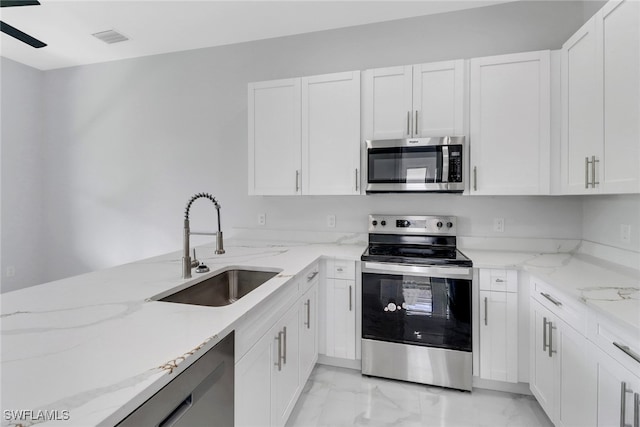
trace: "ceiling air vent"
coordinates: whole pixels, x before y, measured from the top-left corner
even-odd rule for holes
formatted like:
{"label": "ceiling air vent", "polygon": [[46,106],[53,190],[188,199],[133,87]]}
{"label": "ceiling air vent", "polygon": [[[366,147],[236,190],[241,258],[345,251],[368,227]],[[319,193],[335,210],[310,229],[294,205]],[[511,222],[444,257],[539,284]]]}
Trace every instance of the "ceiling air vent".
{"label": "ceiling air vent", "polygon": [[121,34],[114,30],[109,30],[91,34],[95,37],[108,44],[112,44],[129,40],[129,38]]}

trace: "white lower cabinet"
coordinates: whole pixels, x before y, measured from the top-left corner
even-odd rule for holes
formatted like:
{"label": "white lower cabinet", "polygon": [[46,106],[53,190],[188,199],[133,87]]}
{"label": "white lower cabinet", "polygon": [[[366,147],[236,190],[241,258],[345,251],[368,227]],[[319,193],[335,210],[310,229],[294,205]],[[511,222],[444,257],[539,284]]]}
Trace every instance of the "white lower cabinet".
{"label": "white lower cabinet", "polygon": [[300,378],[304,379],[308,378],[318,358],[318,286],[316,282],[307,292],[302,298],[299,303],[300,339]]}
{"label": "white lower cabinet", "polygon": [[514,383],[518,383],[518,309],[517,272],[513,270],[487,269],[481,269],[479,273],[480,289],[480,378]]}
{"label": "white lower cabinet", "polygon": [[326,356],[352,360],[356,360],[356,294],[355,263],[351,261],[346,261],[334,259],[328,259],[326,265],[326,344],[325,348]]}

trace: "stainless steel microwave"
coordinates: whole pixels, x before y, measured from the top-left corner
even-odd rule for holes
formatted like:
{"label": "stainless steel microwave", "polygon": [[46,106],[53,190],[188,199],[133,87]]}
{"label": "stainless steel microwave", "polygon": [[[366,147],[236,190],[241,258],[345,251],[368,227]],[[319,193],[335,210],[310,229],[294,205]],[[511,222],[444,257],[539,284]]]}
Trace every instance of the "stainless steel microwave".
{"label": "stainless steel microwave", "polygon": [[366,193],[438,192],[459,193],[464,192],[464,136],[448,136],[446,137],[414,138],[386,140],[367,140],[367,180]]}

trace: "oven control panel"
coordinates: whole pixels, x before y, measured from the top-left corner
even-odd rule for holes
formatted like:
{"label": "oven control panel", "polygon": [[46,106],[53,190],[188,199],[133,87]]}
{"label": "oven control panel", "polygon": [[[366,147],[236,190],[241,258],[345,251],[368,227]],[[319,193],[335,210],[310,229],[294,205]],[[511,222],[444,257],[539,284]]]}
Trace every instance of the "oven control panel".
{"label": "oven control panel", "polygon": [[456,236],[456,216],[403,216],[374,214],[376,215],[369,215],[369,233],[398,234],[412,234],[439,235]]}

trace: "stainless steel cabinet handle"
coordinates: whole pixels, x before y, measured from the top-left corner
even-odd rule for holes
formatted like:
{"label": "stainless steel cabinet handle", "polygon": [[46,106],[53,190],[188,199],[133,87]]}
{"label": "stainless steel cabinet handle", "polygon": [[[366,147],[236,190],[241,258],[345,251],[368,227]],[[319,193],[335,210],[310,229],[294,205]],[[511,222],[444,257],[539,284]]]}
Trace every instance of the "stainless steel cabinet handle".
{"label": "stainless steel cabinet handle", "polygon": [[299,170],[296,170],[295,187],[295,191],[298,192],[299,190],[299,177],[300,173]]}
{"label": "stainless steel cabinet handle", "polygon": [[278,336],[274,339],[278,342],[277,346],[278,350],[278,354],[276,363],[274,365],[278,367],[278,371],[282,371],[282,332],[278,332]]}
{"label": "stainless steel cabinet handle", "polygon": [[544,297],[555,305],[559,307],[563,304],[559,301],[550,296],[549,294],[540,292],[543,297],[544,295]]}
{"label": "stainless steel cabinet handle", "polygon": [[589,187],[589,166],[590,162],[588,157],[585,157],[585,189],[588,189]]}
{"label": "stainless steel cabinet handle", "polygon": [[356,192],[359,191],[359,172],[357,167],[355,170],[355,190]]}
{"label": "stainless steel cabinet handle", "polygon": [[411,124],[410,126],[411,113],[409,110],[407,113],[407,136],[411,136]]}
{"label": "stainless steel cabinet handle", "polygon": [[640,394],[636,393],[634,395],[634,420],[633,427],[640,427]]}
{"label": "stainless steel cabinet handle", "polygon": [[283,357],[282,355],[283,364],[285,364],[286,366],[287,360],[287,328],[285,327],[283,327]]}
{"label": "stainless steel cabinet handle", "polygon": [[158,427],[171,427],[175,425],[179,420],[193,405],[193,396],[191,393],[187,398],[180,403],[167,417],[158,424]]}
{"label": "stainless steel cabinet handle", "polygon": [[[620,427],[630,427],[626,422],[626,393],[632,394],[634,392],[630,389],[627,389],[627,384],[623,381],[621,384],[621,392],[620,415]],[[636,412],[635,409],[634,407],[634,412]],[[634,418],[636,416],[634,413]],[[635,406],[635,400],[634,403]]]}
{"label": "stainless steel cabinet handle", "polygon": [[503,280],[498,278],[498,279],[495,280],[497,284],[498,283],[504,283],[505,281]]}
{"label": "stainless steel cabinet handle", "polygon": [[548,351],[548,355],[550,358],[553,357],[553,353],[557,353],[556,352],[553,348],[553,330],[556,329],[553,325],[553,322],[549,321],[548,323],[549,327],[549,338]]}
{"label": "stainless steel cabinet handle", "polygon": [[474,166],[473,171],[473,190],[476,191],[477,191],[477,168],[478,167]]}
{"label": "stainless steel cabinet handle", "polygon": [[352,286],[349,286],[349,311],[352,311]]}
{"label": "stainless steel cabinet handle", "polygon": [[418,136],[418,110],[416,110],[415,113],[415,136]]}
{"label": "stainless steel cabinet handle", "polygon": [[600,181],[596,181],[596,163],[599,163],[599,159],[598,161],[595,156],[592,156],[591,164],[592,172],[592,188],[595,188],[595,185],[600,183],[598,182]]}
{"label": "stainless steel cabinet handle", "polygon": [[307,299],[307,301],[305,303],[307,315],[307,319],[305,323],[305,327],[306,325],[307,329],[310,329],[310,299]]}
{"label": "stainless steel cabinet handle", "polygon": [[640,363],[640,355],[637,354],[631,350],[628,346],[615,342],[613,342],[614,347],[615,346],[637,362]]}
{"label": "stainless steel cabinet handle", "polygon": [[488,298],[486,297],[484,297],[484,322],[485,326],[488,325]]}
{"label": "stainless steel cabinet handle", "polygon": [[315,278],[318,274],[318,271],[314,271],[314,272],[307,276],[307,282],[309,282]]}
{"label": "stainless steel cabinet handle", "polygon": [[543,317],[543,352],[546,352],[548,344],[547,343],[547,324],[550,322],[548,322],[546,317]]}
{"label": "stainless steel cabinet handle", "polygon": [[337,271],[341,273],[343,272],[343,268],[341,267],[339,267],[335,269],[337,270]]}

